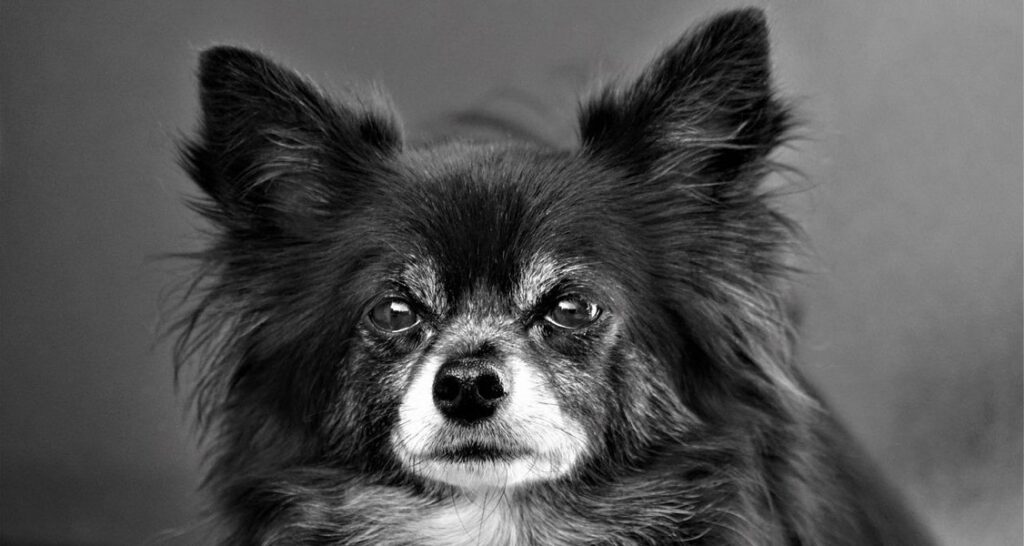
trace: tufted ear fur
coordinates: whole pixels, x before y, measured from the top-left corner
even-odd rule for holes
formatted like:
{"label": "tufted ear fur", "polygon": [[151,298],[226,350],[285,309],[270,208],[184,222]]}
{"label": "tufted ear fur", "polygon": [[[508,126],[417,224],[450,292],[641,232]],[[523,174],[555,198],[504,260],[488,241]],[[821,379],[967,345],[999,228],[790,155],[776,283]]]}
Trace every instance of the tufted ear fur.
{"label": "tufted ear fur", "polygon": [[768,33],[765,17],[760,10],[754,8],[728,12],[714,18],[683,37],[657,58],[637,80],[624,89],[608,88],[581,109],[581,142],[589,154],[643,175],[669,175],[712,187],[744,177],[783,139],[790,124],[788,111],[774,96],[771,86]]}
{"label": "tufted ear fur", "polygon": [[784,408],[789,402],[810,403],[789,363],[790,334],[784,278],[790,272],[784,255],[791,250],[796,239],[792,222],[771,207],[760,183],[773,166],[767,156],[787,138],[792,124],[789,109],[775,97],[771,82],[767,24],[759,9],[743,9],[716,16],[673,44],[627,87],[607,89],[583,107],[581,114],[582,153],[588,158],[624,175],[617,180],[620,192],[634,205],[634,213],[658,246],[660,289],[676,299],[672,307],[683,311],[687,358],[681,387],[689,402],[706,416],[737,416],[734,407],[714,405],[716,400],[731,401],[735,392],[755,393],[765,407]]}
{"label": "tufted ear fur", "polygon": [[401,136],[395,116],[378,101],[341,103],[330,100],[301,76],[252,51],[221,45],[202,52],[199,71],[200,99],[202,113],[198,135],[182,145],[182,164],[211,201],[201,206],[203,212],[224,226],[259,231],[262,237],[272,230],[297,234],[322,212],[338,208],[330,205],[351,200],[374,171],[401,148]]}

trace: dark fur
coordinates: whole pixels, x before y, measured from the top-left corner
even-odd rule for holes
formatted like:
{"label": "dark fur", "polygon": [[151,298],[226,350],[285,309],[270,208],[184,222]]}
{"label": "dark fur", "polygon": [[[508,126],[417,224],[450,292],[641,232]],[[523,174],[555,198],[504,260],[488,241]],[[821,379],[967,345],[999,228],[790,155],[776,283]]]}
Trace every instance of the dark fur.
{"label": "dark fur", "polygon": [[403,544],[417,541],[400,526],[462,493],[423,480],[402,469],[388,443],[400,392],[388,386],[392,362],[424,341],[416,336],[382,339],[365,326],[366,303],[383,289],[401,290],[392,275],[410,256],[440,263],[445,293],[453,302],[484,285],[499,303],[526,257],[539,250],[589,267],[584,283],[623,327],[615,337],[600,329],[574,336],[549,336],[536,359],[568,359],[579,367],[558,371],[579,396],[563,399],[596,439],[596,450],[569,477],[508,491],[494,505],[516,523],[518,539],[539,544],[923,544],[929,541],[860,455],[793,367],[791,328],[786,310],[784,257],[794,239],[791,222],[770,207],[759,183],[773,167],[768,155],[789,136],[793,116],[771,87],[767,28],[759,10],[724,13],[680,39],[629,86],[607,90],[582,106],[579,150],[559,152],[522,143],[449,143],[409,148],[389,107],[379,99],[330,100],[300,77],[251,52],[223,46],[203,52],[200,70],[202,121],[197,135],[183,146],[183,165],[207,196],[196,205],[214,226],[180,340],[181,361],[198,360],[201,380],[195,393],[202,425],[212,434],[209,482],[230,544]]}

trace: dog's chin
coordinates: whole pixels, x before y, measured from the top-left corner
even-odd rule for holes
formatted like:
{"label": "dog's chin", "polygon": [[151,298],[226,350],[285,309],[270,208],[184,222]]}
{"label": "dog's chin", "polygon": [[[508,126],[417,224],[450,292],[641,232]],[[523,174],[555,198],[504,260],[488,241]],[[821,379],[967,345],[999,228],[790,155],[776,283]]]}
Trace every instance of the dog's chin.
{"label": "dog's chin", "polygon": [[548,481],[567,475],[575,464],[574,457],[566,457],[559,453],[541,453],[522,446],[472,443],[468,444],[443,446],[421,453],[404,452],[400,449],[398,454],[406,469],[421,478],[467,490],[507,489],[528,484]]}

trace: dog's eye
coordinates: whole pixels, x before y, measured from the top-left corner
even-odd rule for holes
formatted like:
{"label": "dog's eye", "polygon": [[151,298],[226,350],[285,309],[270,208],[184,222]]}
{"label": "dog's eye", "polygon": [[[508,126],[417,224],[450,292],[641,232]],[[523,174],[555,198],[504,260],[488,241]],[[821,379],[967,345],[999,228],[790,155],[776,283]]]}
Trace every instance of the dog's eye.
{"label": "dog's eye", "polygon": [[407,330],[419,324],[420,318],[412,309],[409,303],[403,300],[395,298],[390,298],[377,303],[370,311],[368,316],[371,323],[380,330],[391,332],[398,332]]}
{"label": "dog's eye", "polygon": [[558,300],[553,307],[545,317],[547,321],[561,328],[568,329],[576,329],[584,327],[594,322],[601,315],[601,309],[596,305],[579,297],[569,297]]}

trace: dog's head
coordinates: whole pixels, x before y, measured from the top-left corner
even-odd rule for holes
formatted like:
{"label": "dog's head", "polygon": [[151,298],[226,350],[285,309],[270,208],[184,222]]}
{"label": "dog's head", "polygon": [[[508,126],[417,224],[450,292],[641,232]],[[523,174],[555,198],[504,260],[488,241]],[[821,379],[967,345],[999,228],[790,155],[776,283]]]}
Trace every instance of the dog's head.
{"label": "dog's head", "polygon": [[797,388],[777,352],[784,351],[785,320],[775,279],[782,270],[778,251],[791,239],[787,222],[768,207],[757,185],[768,169],[767,155],[786,137],[790,117],[771,89],[766,26],[761,13],[749,9],[720,16],[674,44],[630,85],[607,89],[581,107],[579,149],[563,151],[512,143],[451,143],[421,147],[406,146],[391,110],[376,97],[329,100],[307,81],[255,53],[221,46],[204,52],[200,70],[202,121],[198,136],[184,146],[184,165],[207,196],[198,206],[215,226],[214,242],[205,253],[201,300],[190,317],[183,347],[213,347],[198,393],[202,410],[222,429],[223,463],[237,469],[334,465],[388,478],[478,488],[557,480],[657,456],[665,442],[688,427],[729,416],[733,403],[775,405],[774,391]]}

